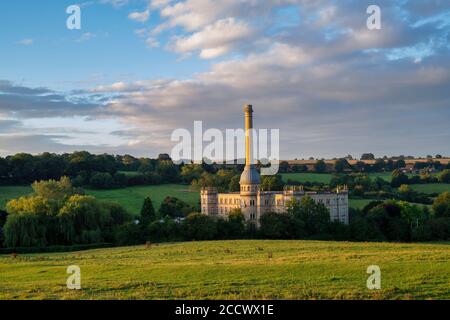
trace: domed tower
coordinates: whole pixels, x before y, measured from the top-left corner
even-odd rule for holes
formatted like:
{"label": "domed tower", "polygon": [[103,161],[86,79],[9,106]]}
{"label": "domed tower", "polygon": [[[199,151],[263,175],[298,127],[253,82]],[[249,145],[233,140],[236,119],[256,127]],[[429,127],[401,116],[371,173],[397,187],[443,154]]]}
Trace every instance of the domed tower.
{"label": "domed tower", "polygon": [[247,105],[244,107],[245,119],[245,128],[246,160],[245,168],[241,176],[240,183],[241,206],[241,210],[246,220],[258,226],[259,215],[258,205],[258,195],[260,183],[260,176],[254,165],[253,150],[253,109],[251,105]]}

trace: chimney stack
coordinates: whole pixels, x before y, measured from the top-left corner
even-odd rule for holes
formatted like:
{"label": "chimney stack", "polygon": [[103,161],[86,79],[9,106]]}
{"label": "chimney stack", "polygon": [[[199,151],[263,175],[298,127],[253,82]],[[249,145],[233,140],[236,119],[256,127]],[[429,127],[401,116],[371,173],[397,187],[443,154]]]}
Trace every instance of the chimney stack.
{"label": "chimney stack", "polygon": [[253,135],[253,110],[252,105],[245,105],[244,109],[245,117],[245,133],[246,141],[245,139],[246,147],[246,166],[250,166],[253,165]]}

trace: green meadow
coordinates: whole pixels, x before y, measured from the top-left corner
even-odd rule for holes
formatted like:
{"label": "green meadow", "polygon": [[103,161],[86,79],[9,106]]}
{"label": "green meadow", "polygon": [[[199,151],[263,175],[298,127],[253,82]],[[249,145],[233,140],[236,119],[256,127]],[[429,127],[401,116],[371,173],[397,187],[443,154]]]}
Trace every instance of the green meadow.
{"label": "green meadow", "polygon": [[435,183],[433,184],[423,184],[411,185],[411,189],[412,188],[416,191],[428,194],[438,193],[439,194],[445,192],[450,192],[450,184],[440,183]]}
{"label": "green meadow", "polygon": [[[280,175],[286,183],[289,180],[300,182],[312,182],[328,184],[331,180],[334,174],[328,173],[284,173]],[[391,172],[384,172],[380,173],[372,173],[368,174],[372,179],[376,179],[378,177],[383,179],[389,182],[391,181]]]}
{"label": "green meadow", "polygon": [[[15,258],[8,255],[0,256],[0,299],[450,299],[450,244],[357,243],[309,241],[276,241],[246,240],[240,241],[196,242],[154,245],[150,247],[139,246],[91,250],[82,252],[19,255]],[[78,265],[81,269],[81,291],[71,291],[66,288],[66,268],[71,265]],[[369,265],[378,265],[381,270],[381,290],[367,290],[366,283],[369,276],[366,272]]]}

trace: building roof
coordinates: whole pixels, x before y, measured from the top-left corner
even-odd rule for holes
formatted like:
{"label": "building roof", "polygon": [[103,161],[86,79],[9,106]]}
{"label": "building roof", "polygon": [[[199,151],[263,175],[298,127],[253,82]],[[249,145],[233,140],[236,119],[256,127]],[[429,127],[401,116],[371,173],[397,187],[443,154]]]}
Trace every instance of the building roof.
{"label": "building roof", "polygon": [[243,185],[254,185],[258,184],[259,185],[261,183],[260,176],[258,172],[253,165],[251,166],[246,166],[244,170],[241,175],[240,184]]}

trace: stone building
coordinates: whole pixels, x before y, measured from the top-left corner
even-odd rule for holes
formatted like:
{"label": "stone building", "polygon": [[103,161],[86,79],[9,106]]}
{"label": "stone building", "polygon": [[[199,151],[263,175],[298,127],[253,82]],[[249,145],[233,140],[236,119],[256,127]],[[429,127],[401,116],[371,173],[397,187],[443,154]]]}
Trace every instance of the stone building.
{"label": "stone building", "polygon": [[304,191],[302,187],[295,186],[287,187],[282,191],[263,191],[260,187],[260,176],[254,165],[251,136],[250,131],[253,127],[253,109],[251,105],[244,106],[245,120],[245,127],[246,135],[245,139],[246,147],[246,164],[240,180],[240,192],[230,193],[219,193],[215,187],[202,188],[201,193],[201,207],[202,213],[211,216],[226,218],[233,209],[241,209],[246,221],[258,227],[260,218],[264,213],[271,212],[275,212],[280,213],[285,212],[290,201],[295,197],[299,202],[303,197],[308,196],[318,203],[322,203],[329,210],[331,221],[340,221],[348,225],[348,192],[346,188],[339,188],[334,192],[312,192]]}

